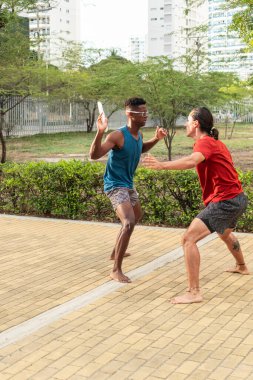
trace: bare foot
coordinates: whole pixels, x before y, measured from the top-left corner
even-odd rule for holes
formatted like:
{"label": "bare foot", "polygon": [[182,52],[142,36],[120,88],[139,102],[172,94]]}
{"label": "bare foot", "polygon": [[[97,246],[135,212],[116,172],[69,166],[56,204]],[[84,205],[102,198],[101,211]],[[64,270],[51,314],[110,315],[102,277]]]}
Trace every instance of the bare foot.
{"label": "bare foot", "polygon": [[184,295],[176,297],[173,299],[171,301],[172,304],[183,304],[198,303],[203,301],[203,298],[199,292],[195,293],[191,292],[188,292]]}
{"label": "bare foot", "polygon": [[238,273],[244,275],[248,275],[251,273],[248,270],[246,265],[241,265],[235,264],[237,265],[233,268],[230,268],[224,271],[232,273]]}
{"label": "bare foot", "polygon": [[112,279],[119,282],[126,283],[131,283],[131,279],[123,274],[121,271],[112,271],[110,274],[111,279]]}
{"label": "bare foot", "polygon": [[[123,257],[127,257],[131,256],[131,254],[127,252],[123,255]],[[114,253],[110,256],[110,260],[114,260],[115,258],[115,254]]]}

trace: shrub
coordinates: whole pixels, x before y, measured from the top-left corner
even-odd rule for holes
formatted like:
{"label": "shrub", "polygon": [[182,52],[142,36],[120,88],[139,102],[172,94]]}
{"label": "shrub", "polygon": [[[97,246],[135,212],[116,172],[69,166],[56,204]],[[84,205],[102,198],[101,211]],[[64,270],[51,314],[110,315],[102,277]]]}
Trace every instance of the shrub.
{"label": "shrub", "polygon": [[[61,161],[59,163],[33,162],[23,164],[9,163],[1,164],[0,199],[0,212],[7,213],[43,216],[74,219],[92,220],[112,222],[117,220],[111,206],[110,202],[103,192],[103,179],[104,165],[100,163],[83,163],[77,160]],[[187,227],[190,222],[203,207],[199,183],[196,172],[192,170],[182,171],[153,171],[140,167],[136,172],[135,183],[144,212],[143,224],[160,225],[174,227]],[[248,211],[243,215],[238,224],[238,231],[253,232],[253,172],[240,172],[239,175],[249,199]]]}

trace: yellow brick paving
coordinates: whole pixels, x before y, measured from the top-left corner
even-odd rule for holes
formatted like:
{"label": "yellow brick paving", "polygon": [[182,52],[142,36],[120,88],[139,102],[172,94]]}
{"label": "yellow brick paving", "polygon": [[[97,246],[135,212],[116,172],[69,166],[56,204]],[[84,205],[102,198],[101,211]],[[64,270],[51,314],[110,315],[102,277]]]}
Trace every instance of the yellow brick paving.
{"label": "yellow brick paving", "polygon": [[[220,380],[253,379],[253,277],[227,273],[223,270],[234,262],[220,239],[214,239],[201,247],[201,284],[205,302],[192,305],[171,305],[168,300],[185,289],[186,281],[183,258],[174,261],[95,301],[79,310],[74,311],[32,334],[1,349],[0,379],[37,379],[69,379],[73,380],[90,379],[94,380],[113,379],[153,380],[162,379],[215,379]],[[119,229],[119,225],[89,224],[27,218],[6,217],[0,217],[1,237],[0,318],[1,332],[107,282],[112,263],[107,260]],[[133,255],[123,262],[126,273],[180,246],[183,230],[140,228],[135,230],[129,249]],[[249,267],[253,272],[253,234],[238,234]]]}
{"label": "yellow brick paving", "polygon": [[[55,306],[63,303],[108,281],[112,265],[112,261],[108,260],[119,229],[119,225],[112,225],[73,223],[66,221],[49,221],[51,220],[0,217],[0,228],[1,232],[0,241],[1,246],[0,267],[0,328],[3,330],[22,322]],[[125,271],[129,271],[177,247],[180,243],[181,230],[153,230],[142,228],[142,232],[135,232],[129,248],[133,253],[133,258],[125,261],[124,265]],[[163,238],[168,239],[168,244],[164,244]]]}

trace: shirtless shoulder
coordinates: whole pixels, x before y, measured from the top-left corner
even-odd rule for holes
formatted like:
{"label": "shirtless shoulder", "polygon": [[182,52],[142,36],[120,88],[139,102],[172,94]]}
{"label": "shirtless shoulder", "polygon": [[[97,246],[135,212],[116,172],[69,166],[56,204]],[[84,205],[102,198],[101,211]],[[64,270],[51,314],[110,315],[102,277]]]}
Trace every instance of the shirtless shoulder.
{"label": "shirtless shoulder", "polygon": [[124,137],[122,132],[118,130],[112,132],[107,136],[107,140],[109,140],[114,143],[114,146],[120,148],[122,148],[124,144]]}

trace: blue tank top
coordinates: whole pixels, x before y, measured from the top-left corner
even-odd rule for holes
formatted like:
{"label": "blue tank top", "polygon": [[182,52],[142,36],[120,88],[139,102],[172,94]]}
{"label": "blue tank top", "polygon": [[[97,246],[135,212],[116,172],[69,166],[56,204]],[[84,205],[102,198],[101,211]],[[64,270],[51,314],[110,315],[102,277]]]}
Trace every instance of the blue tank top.
{"label": "blue tank top", "polygon": [[115,148],[111,150],[109,154],[105,172],[104,177],[104,191],[106,192],[119,187],[124,187],[128,188],[133,189],[133,177],[141,156],[143,143],[141,134],[139,131],[137,140],[133,137],[129,131],[127,126],[120,127],[118,130],[122,132],[124,137],[124,144],[121,149]]}

